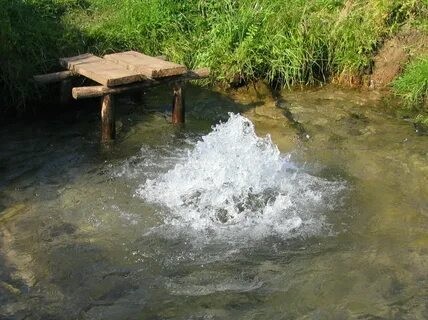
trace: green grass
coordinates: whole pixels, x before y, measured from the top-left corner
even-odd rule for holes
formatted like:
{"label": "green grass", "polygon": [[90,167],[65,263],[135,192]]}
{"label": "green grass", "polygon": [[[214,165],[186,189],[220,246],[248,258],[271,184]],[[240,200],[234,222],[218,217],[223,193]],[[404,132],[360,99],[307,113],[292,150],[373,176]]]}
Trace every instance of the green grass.
{"label": "green grass", "polygon": [[428,55],[425,55],[416,59],[409,63],[400,77],[393,82],[393,89],[397,95],[401,96],[409,109],[421,109],[428,94]]}
{"label": "green grass", "polygon": [[425,131],[425,129],[428,133],[428,55],[424,55],[413,60],[407,65],[402,75],[393,82],[392,85],[395,94],[401,97],[405,103],[407,113],[414,116],[415,124]]}
{"label": "green grass", "polygon": [[58,57],[89,51],[99,54],[115,51],[132,49],[155,55],[166,54],[170,59],[193,67],[206,66],[212,69],[212,80],[221,83],[242,80],[264,79],[272,83],[282,85],[309,84],[327,81],[333,77],[343,75],[361,76],[370,72],[373,56],[384,38],[394,33],[402,24],[419,16],[427,7],[426,0],[256,0],[118,0],[0,0],[0,58],[2,62],[0,66],[0,106],[3,110],[8,106],[25,111],[25,102],[39,91],[28,80],[34,74],[53,70]]}
{"label": "green grass", "polygon": [[77,29],[72,26],[65,26],[59,22],[64,15],[76,5],[79,1],[63,0],[26,1],[12,0],[0,0],[0,111],[6,111],[10,108],[24,111],[26,101],[39,97],[40,92],[31,81],[32,75],[52,69],[57,63],[59,56],[75,51],[80,46]]}
{"label": "green grass", "polygon": [[415,126],[419,133],[423,134],[428,135],[428,114],[422,115],[424,114],[419,114],[415,117],[414,122]]}

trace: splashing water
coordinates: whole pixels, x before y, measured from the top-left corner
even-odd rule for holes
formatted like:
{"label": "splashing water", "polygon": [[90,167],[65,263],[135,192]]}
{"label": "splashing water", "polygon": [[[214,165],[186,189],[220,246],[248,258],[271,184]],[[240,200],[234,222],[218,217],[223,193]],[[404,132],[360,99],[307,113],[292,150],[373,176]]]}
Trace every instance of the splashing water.
{"label": "splashing water", "polygon": [[288,238],[298,235],[308,235],[317,233],[323,229],[325,219],[322,212],[329,208],[332,198],[343,187],[342,183],[323,180],[300,171],[290,161],[288,156],[283,156],[268,136],[261,138],[255,134],[254,126],[251,121],[240,115],[230,114],[229,120],[214,127],[212,132],[202,138],[181,162],[167,172],[153,179],[149,179],[137,189],[137,195],[148,201],[159,204],[166,208],[165,224],[184,232],[225,239],[260,239],[270,236],[278,236]]}

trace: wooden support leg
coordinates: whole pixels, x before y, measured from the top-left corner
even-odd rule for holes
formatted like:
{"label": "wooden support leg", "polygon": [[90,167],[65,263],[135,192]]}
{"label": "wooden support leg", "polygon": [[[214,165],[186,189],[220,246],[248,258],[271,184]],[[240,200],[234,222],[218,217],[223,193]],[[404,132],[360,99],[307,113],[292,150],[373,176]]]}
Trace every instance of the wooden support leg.
{"label": "wooden support leg", "polygon": [[107,142],[115,138],[116,131],[115,124],[114,96],[110,94],[106,94],[108,95],[103,96],[102,100],[101,115],[101,126],[102,136],[101,138],[102,142]]}
{"label": "wooden support leg", "polygon": [[72,80],[70,79],[66,79],[61,81],[60,96],[60,102],[61,106],[66,106],[70,105],[71,101],[73,100],[72,93],[73,86],[72,84]]}
{"label": "wooden support leg", "polygon": [[174,95],[173,99],[172,116],[172,123],[175,124],[181,124],[185,122],[185,104],[183,90],[180,83],[176,83],[173,85]]}

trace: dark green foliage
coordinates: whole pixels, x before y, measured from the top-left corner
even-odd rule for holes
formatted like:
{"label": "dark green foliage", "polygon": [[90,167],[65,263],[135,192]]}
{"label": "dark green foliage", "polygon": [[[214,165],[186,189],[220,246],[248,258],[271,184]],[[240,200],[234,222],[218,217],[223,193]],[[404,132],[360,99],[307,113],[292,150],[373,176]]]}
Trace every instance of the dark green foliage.
{"label": "dark green foliage", "polygon": [[13,106],[20,111],[24,106],[25,101],[38,93],[31,80],[35,73],[48,71],[57,64],[57,58],[65,53],[78,47],[78,32],[74,30],[72,26],[66,26],[62,24],[61,18],[69,9],[79,6],[79,1],[64,0],[38,1],[0,0],[0,94],[0,106],[3,112],[9,106]]}

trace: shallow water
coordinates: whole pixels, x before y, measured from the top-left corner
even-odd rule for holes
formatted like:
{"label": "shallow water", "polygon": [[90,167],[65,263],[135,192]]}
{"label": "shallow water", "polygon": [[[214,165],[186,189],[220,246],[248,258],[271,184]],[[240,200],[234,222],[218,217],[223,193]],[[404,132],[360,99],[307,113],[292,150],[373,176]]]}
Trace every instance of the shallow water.
{"label": "shallow water", "polygon": [[122,101],[119,107],[117,142],[107,147],[99,146],[97,114],[83,110],[61,119],[27,126],[11,125],[2,129],[0,153],[0,319],[424,319],[428,318],[428,137],[417,135],[410,124],[389,115],[377,93],[345,90],[332,87],[283,93],[285,105],[305,129],[305,135],[298,134],[285,118],[283,109],[276,107],[264,88],[260,86],[226,94],[194,88],[188,90],[188,122],[185,128],[175,128],[168,123],[167,107],[171,99],[162,88],[147,95],[145,106]]}

